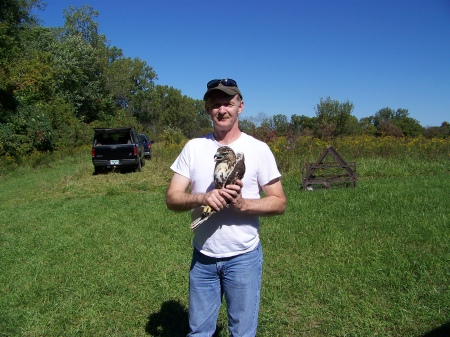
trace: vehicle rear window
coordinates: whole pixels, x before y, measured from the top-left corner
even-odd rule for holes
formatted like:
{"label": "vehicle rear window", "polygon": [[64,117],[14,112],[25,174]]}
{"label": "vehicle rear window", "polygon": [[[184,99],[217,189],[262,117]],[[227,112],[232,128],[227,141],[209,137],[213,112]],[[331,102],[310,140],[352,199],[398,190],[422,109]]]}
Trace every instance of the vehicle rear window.
{"label": "vehicle rear window", "polygon": [[94,143],[96,145],[113,145],[126,144],[130,144],[131,142],[130,138],[128,133],[105,133],[103,134],[99,134],[95,136]]}

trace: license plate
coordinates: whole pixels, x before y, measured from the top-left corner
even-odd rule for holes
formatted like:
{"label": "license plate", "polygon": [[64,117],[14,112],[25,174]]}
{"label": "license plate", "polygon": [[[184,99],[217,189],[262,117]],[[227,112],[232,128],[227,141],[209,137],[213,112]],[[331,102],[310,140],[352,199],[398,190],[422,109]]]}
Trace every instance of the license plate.
{"label": "license plate", "polygon": [[110,165],[118,165],[119,164],[119,160],[110,160]]}

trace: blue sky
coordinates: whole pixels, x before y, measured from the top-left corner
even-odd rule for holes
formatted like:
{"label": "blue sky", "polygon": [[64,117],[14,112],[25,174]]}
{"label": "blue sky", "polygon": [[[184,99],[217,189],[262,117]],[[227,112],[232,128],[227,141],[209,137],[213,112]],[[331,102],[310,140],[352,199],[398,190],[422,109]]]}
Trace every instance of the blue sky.
{"label": "blue sky", "polygon": [[45,26],[63,26],[63,9],[88,4],[99,11],[98,21],[101,34],[105,34],[111,45],[122,49],[126,57],[143,59],[159,75],[156,84],[172,86],[191,98],[202,99],[208,80],[218,78],[231,78],[236,80],[244,96],[245,106],[243,117],[271,116],[276,114],[293,115],[315,116],[315,108],[322,98],[328,97],[344,102],[348,100],[354,104],[353,115],[359,119],[373,115],[383,107],[408,109],[410,117],[417,119],[422,126],[440,126],[443,121],[450,121],[450,0],[230,0],[225,1],[197,0],[45,0],[47,8],[36,13]]}

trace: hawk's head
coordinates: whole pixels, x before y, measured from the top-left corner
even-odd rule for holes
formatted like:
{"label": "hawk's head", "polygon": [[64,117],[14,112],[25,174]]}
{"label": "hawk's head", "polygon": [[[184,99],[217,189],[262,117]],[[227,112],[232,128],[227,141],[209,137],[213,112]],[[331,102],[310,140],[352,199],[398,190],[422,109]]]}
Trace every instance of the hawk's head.
{"label": "hawk's head", "polygon": [[236,158],[234,151],[231,148],[227,146],[223,146],[219,148],[214,156],[214,161],[215,159],[216,163],[226,161],[233,163],[235,162]]}

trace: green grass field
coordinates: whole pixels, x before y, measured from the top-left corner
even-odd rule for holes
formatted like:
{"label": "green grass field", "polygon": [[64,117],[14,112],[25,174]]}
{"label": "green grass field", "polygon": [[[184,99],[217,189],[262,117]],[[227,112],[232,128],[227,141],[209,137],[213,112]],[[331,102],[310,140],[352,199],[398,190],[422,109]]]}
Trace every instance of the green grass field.
{"label": "green grass field", "polygon": [[[187,329],[187,290],[192,238],[188,213],[173,213],[166,209],[164,195],[171,173],[168,167],[170,160],[160,158],[155,148],[155,159],[147,163],[141,173],[94,175],[88,152],[51,163],[37,169],[23,168],[0,178],[0,336],[149,336],[184,337]],[[438,336],[428,332],[443,325],[447,330],[450,319],[450,180],[448,160],[435,163],[383,159],[358,161],[359,182],[356,188],[307,191],[300,190],[301,176],[291,174],[282,178],[289,201],[285,215],[262,219],[261,234],[265,260],[258,336]],[[216,336],[228,336],[225,311],[222,307]]]}

